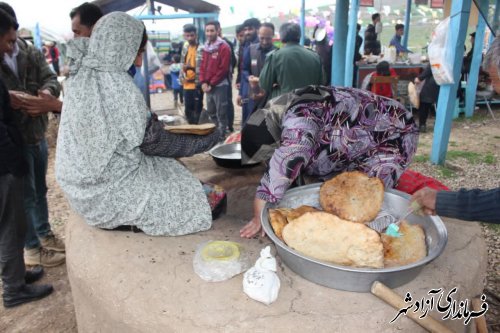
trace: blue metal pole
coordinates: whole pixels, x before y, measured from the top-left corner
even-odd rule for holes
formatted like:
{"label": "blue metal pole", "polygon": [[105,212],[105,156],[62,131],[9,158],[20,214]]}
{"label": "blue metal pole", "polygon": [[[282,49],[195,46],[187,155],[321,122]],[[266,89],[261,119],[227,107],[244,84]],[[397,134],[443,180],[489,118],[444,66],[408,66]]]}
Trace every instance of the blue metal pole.
{"label": "blue metal pole", "polygon": [[405,23],[404,35],[402,41],[402,45],[406,48],[407,48],[409,36],[410,28],[410,20],[411,14],[412,2],[411,0],[407,0],[405,18]]}
{"label": "blue metal pole", "polygon": [[346,54],[346,47],[348,20],[349,4],[349,0],[337,0],[335,12],[334,35],[334,40],[332,56],[332,85],[344,86],[345,78]]}
{"label": "blue metal pole", "polygon": [[202,44],[205,42],[205,30],[204,32],[206,20],[205,18],[200,18],[199,38],[199,43]]}
{"label": "blue metal pole", "polygon": [[445,56],[447,62],[453,64],[453,70],[454,84],[441,85],[440,92],[438,100],[431,157],[431,162],[435,164],[443,164],[445,160],[446,156],[449,138],[451,130],[453,112],[455,105],[457,89],[460,82],[461,68],[463,57],[464,44],[470,12],[471,4],[471,0],[453,0],[450,14],[450,27],[446,45],[446,52]]}
{"label": "blue metal pole", "polygon": [[357,33],[357,16],[359,9],[359,0],[351,0],[350,8],[349,13],[349,21],[347,41],[346,52],[345,78],[344,82],[344,86],[348,87],[352,87],[353,82],[354,62],[354,55],[357,50],[355,50],[356,39]]}
{"label": "blue metal pole", "polygon": [[304,46],[305,38],[305,0],[301,0],[301,5],[300,20],[301,36],[300,41],[300,45]]}
{"label": "blue metal pole", "polygon": [[[474,111],[476,99],[476,92],[478,81],[479,72],[482,60],[482,54],[484,35],[486,27],[486,23],[482,15],[479,15],[474,44],[474,50],[472,58],[471,65],[467,81],[466,90],[466,117],[472,117]],[[489,0],[479,0],[479,5],[483,13],[487,13]]]}
{"label": "blue metal pole", "polygon": [[40,30],[40,29],[38,21],[35,26],[34,33],[34,43],[36,48],[41,49],[42,49],[42,42]]}
{"label": "blue metal pole", "polygon": [[173,19],[206,18],[210,18],[215,19],[218,17],[218,13],[187,13],[183,14],[179,14],[159,15],[142,15],[136,16],[134,17],[140,20],[154,20]]}
{"label": "blue metal pole", "polygon": [[[145,99],[148,108],[151,108],[150,87],[150,79],[149,70],[148,55],[147,48],[146,46],[143,56],[144,78],[144,92],[143,92]],[[153,0],[149,0],[148,3],[148,9],[149,15],[154,16],[154,2]]]}

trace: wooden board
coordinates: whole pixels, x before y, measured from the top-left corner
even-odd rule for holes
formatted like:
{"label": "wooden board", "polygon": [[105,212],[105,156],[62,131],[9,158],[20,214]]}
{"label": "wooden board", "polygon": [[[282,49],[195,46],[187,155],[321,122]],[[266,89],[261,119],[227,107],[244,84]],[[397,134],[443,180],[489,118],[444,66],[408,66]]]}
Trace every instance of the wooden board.
{"label": "wooden board", "polygon": [[165,129],[172,133],[181,134],[205,135],[211,134],[215,129],[216,128],[215,124],[209,123],[205,124],[197,125],[191,125],[189,124],[185,125],[169,126],[165,126]]}

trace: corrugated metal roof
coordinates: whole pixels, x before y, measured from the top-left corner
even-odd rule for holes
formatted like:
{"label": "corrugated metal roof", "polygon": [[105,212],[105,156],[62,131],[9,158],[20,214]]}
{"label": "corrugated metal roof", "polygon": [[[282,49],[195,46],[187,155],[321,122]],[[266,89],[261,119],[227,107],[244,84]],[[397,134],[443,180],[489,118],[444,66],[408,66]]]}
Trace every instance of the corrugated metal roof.
{"label": "corrugated metal roof", "polygon": [[[212,4],[205,1],[197,0],[155,0],[155,3],[159,3],[193,13],[204,13],[219,12],[220,8],[217,6]],[[136,8],[145,4],[147,2],[144,0],[96,0],[91,2],[100,7],[105,14],[114,11],[127,11]]]}

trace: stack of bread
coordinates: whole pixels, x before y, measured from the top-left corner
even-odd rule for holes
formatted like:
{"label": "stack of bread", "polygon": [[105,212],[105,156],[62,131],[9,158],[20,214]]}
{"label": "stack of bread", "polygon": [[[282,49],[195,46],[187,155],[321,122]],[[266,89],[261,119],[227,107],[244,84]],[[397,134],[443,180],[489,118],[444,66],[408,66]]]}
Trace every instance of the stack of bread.
{"label": "stack of bread", "polygon": [[426,256],[425,233],[420,225],[411,225],[403,221],[400,227],[401,236],[397,237],[381,234],[364,224],[374,220],[381,208],[384,198],[384,186],[381,180],[375,177],[369,177],[361,172],[355,171],[343,173],[324,183],[320,189],[320,204],[323,210],[308,206],[302,206],[295,209],[281,208],[269,210],[270,223],[277,237],[284,241],[291,248],[309,257],[346,266],[376,268],[391,267],[405,265],[422,259]]}

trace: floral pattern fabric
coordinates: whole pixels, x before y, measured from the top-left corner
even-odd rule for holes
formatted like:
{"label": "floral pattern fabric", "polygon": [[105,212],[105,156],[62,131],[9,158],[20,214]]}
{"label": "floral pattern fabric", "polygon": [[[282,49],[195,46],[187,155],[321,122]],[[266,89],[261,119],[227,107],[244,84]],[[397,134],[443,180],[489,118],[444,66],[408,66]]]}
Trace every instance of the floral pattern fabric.
{"label": "floral pattern fabric", "polygon": [[278,202],[295,179],[304,171],[308,175],[327,178],[343,171],[360,170],[371,176],[376,176],[382,179],[387,188],[392,188],[411,161],[416,151],[418,139],[418,131],[411,113],[397,101],[379,96],[359,89],[335,87],[327,87],[333,98],[322,102],[316,101],[295,104],[283,114],[281,122],[281,140],[270,161],[269,168],[263,177],[257,191],[257,197],[269,202]]}
{"label": "floral pattern fabric", "polygon": [[148,109],[140,92],[127,72],[136,57],[144,27],[141,22],[124,13],[114,12],[100,19],[94,28],[91,39],[77,38],[69,43],[70,70],[71,76],[67,83],[56,153],[56,178],[66,195],[73,209],[83,216],[89,225],[110,229],[123,225],[134,225],[150,235],[181,235],[209,229],[212,221],[210,207],[200,182],[183,166],[174,159],[143,155],[140,149],[145,133]]}

